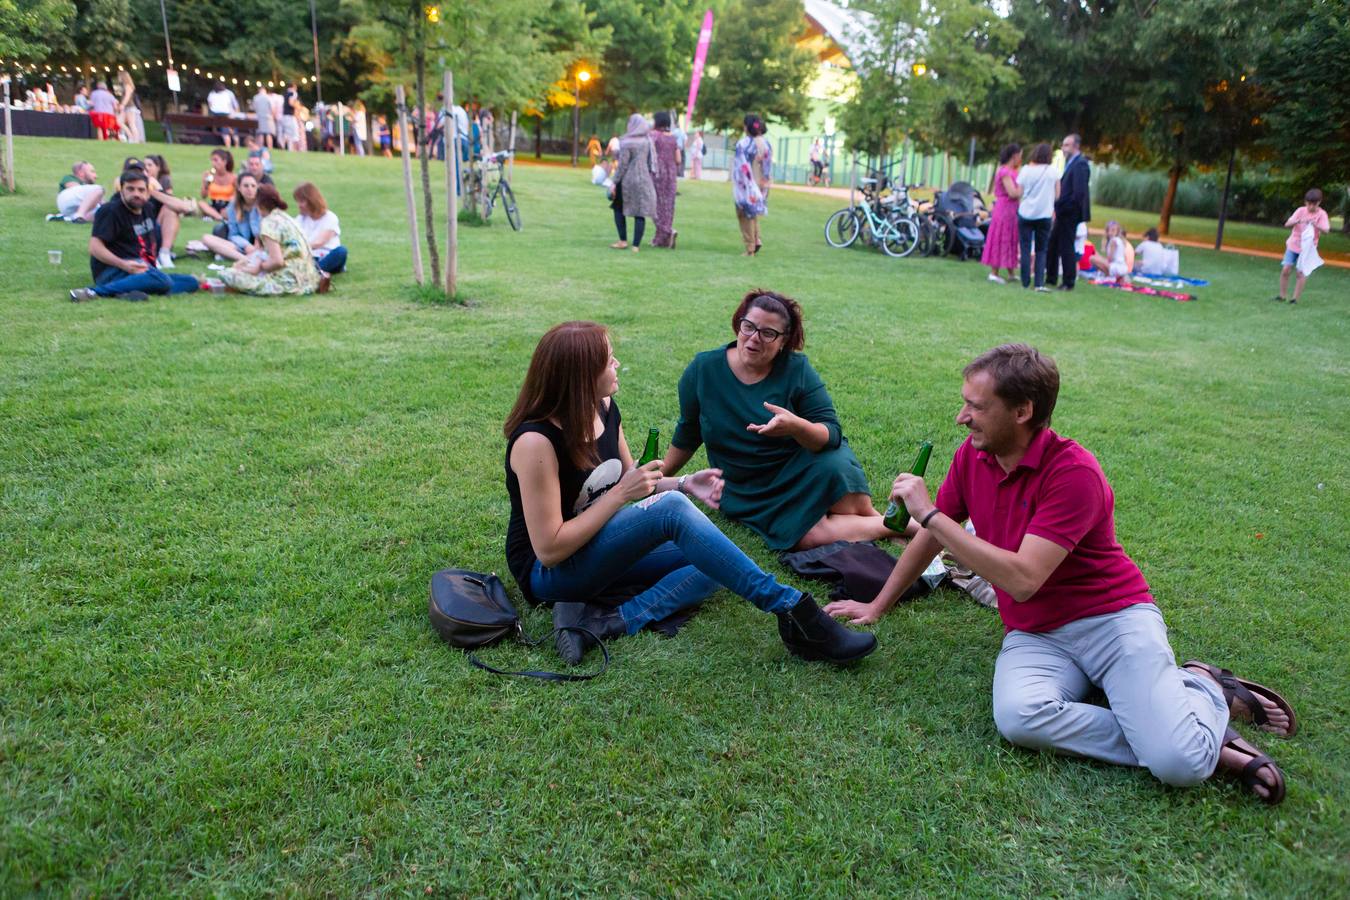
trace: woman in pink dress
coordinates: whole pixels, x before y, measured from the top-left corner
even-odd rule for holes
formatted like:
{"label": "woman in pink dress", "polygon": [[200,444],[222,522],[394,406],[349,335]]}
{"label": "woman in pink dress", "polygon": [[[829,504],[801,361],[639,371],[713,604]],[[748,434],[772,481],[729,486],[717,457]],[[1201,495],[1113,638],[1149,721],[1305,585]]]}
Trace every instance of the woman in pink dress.
{"label": "woman in pink dress", "polygon": [[1008,279],[1013,278],[1013,270],[1019,260],[1018,225],[1018,201],[1023,192],[1016,180],[1022,157],[1020,146],[1014,142],[1004,147],[999,156],[999,166],[995,174],[994,187],[995,202],[982,256],[980,262],[990,268],[989,281],[1005,285],[1006,280],[999,275],[999,269],[1006,269]]}

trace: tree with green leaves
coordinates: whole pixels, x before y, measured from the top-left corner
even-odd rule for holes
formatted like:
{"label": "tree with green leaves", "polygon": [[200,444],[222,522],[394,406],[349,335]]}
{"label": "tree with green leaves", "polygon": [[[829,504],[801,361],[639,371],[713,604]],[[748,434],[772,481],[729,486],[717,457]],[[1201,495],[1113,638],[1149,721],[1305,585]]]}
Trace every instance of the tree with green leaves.
{"label": "tree with green leaves", "polygon": [[1011,92],[1020,80],[1009,60],[1021,35],[1015,27],[980,0],[861,0],[850,7],[855,15],[853,63],[858,76],[857,89],[840,111],[840,122],[852,149],[883,156],[906,135],[929,147],[952,150],[979,133],[983,107],[997,91]]}
{"label": "tree with green leaves", "polygon": [[1343,191],[1341,203],[1345,231],[1350,234],[1350,73],[1344,63],[1350,56],[1350,14],[1342,0],[1306,0],[1285,3],[1270,9],[1272,38],[1261,52],[1258,74],[1260,84],[1270,99],[1264,147],[1274,153],[1282,170],[1312,186],[1319,185],[1326,190],[1339,185]]}
{"label": "tree with green leaves", "polygon": [[[594,0],[596,26],[610,29],[611,37],[600,65],[601,78],[593,90],[602,104],[611,109],[624,112],[642,109],[671,108],[684,100],[703,11],[710,5],[718,10],[721,0],[709,3],[696,0]],[[720,29],[713,41],[720,39]]]}
{"label": "tree with green leaves", "polygon": [[76,12],[75,5],[69,0],[0,0],[0,22],[5,23],[0,29],[0,58],[25,62],[41,61],[47,59],[51,51],[51,36],[65,33]]}
{"label": "tree with green leaves", "polygon": [[815,71],[815,54],[798,46],[804,15],[801,0],[732,0],[717,19],[708,57],[708,71],[697,106],[703,117],[718,131],[732,131],[740,127],[746,113],[756,113],[767,122],[780,122],[802,128],[809,110],[806,88]]}
{"label": "tree with green leaves", "polygon": [[1018,78],[992,82],[982,103],[973,105],[969,115],[972,131],[987,141],[991,148],[1011,140],[1057,140],[1067,133],[1080,133],[1085,147],[1097,148],[1129,132],[1129,117],[1123,106],[1128,87],[1140,72],[1129,52],[1129,33],[1139,15],[1158,0],[1009,0],[1006,21],[1019,34],[1007,57]]}
{"label": "tree with green leaves", "polygon": [[1159,231],[1167,235],[1178,183],[1193,164],[1214,165],[1229,158],[1237,140],[1250,144],[1256,132],[1245,125],[1262,114],[1261,94],[1248,86],[1249,70],[1259,50],[1261,26],[1246,0],[1189,0],[1185,3],[1153,5],[1133,22],[1127,57],[1143,70],[1132,81],[1125,100],[1135,141],[1123,141],[1121,157],[1167,168],[1169,184],[1160,215]]}

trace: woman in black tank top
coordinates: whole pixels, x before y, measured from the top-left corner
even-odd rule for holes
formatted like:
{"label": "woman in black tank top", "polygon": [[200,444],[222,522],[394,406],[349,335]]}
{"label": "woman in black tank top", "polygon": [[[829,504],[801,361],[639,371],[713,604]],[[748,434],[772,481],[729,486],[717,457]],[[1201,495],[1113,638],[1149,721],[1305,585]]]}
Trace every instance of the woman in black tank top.
{"label": "woman in black tank top", "polygon": [[[508,566],[528,601],[553,606],[555,625],[578,625],[603,638],[631,634],[726,587],[778,618],[779,632],[789,650],[801,657],[843,663],[858,659],[875,649],[875,637],[846,629],[820,611],[809,594],[781,584],[751,561],[689,500],[691,496],[716,509],[722,490],[721,470],[707,469],[675,479],[662,476],[659,461],[637,469],[624,439],[619,409],[613,395],[618,391],[618,366],[605,328],[592,322],[566,322],[551,329],[537,345],[522,389],[503,429],[507,440],[505,474],[512,507],[506,545]],[[641,591],[615,609],[588,602],[615,585],[638,585]],[[578,662],[586,648],[576,632],[560,632],[557,649],[570,662]]]}

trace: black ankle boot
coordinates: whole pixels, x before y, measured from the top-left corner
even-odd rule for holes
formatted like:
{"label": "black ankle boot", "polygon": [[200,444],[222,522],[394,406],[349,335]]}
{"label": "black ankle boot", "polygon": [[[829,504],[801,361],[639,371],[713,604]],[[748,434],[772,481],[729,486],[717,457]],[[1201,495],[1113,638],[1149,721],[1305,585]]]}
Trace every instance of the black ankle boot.
{"label": "black ankle boot", "polygon": [[564,661],[571,665],[579,664],[586,651],[596,644],[590,635],[605,640],[625,635],[627,631],[626,625],[617,610],[579,602],[555,603],[553,610],[553,623],[555,630],[566,627],[583,629],[591,634],[575,630],[559,630],[555,636],[555,647]]}
{"label": "black ankle boot", "polygon": [[777,613],[780,637],[790,652],[806,660],[833,662],[839,664],[853,662],[871,653],[876,647],[876,637],[870,633],[851,631],[820,610],[809,593],[804,593],[798,604],[790,611]]}

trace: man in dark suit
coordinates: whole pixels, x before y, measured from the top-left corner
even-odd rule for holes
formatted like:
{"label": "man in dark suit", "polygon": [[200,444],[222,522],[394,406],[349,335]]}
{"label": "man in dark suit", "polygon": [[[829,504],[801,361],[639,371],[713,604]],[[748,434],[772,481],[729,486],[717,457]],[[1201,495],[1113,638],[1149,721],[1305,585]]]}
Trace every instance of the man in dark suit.
{"label": "man in dark suit", "polygon": [[1060,194],[1054,205],[1055,218],[1051,231],[1047,256],[1046,285],[1056,285],[1061,266],[1064,272],[1063,283],[1059,285],[1059,290],[1074,290],[1078,269],[1078,261],[1075,245],[1076,232],[1079,224],[1090,220],[1090,207],[1089,190],[1090,166],[1080,149],[1081,140],[1079,134],[1070,134],[1063,139],[1061,147],[1065,160],[1065,168],[1061,179]]}

